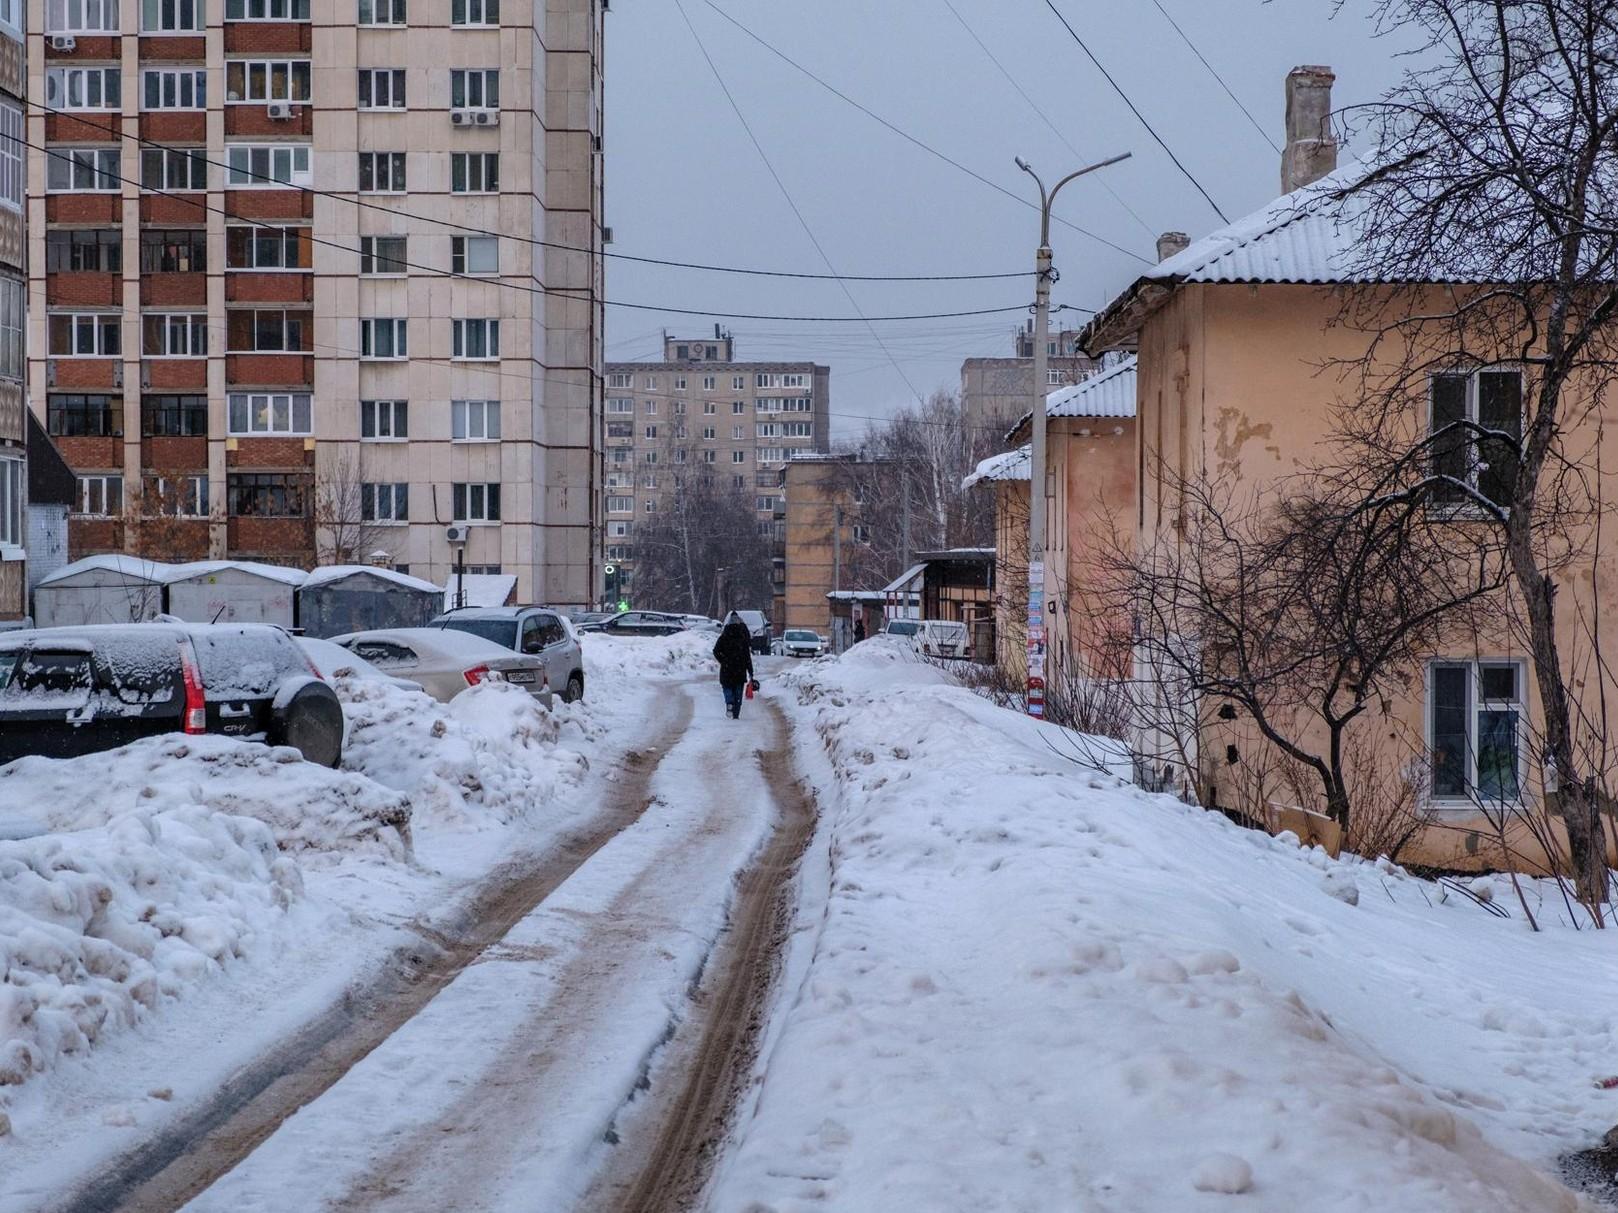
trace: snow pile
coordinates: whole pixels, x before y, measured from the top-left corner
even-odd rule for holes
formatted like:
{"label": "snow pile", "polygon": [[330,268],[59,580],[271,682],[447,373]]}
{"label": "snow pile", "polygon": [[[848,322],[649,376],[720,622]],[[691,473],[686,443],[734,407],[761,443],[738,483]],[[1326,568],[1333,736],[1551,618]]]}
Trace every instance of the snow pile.
{"label": "snow pile", "polygon": [[1224,1209],[1567,1213],[1581,1203],[1543,1173],[1563,1151],[1592,1144],[1618,1116],[1618,1101],[1590,1082],[1618,1057],[1618,973],[1610,932],[1529,932],[1519,914],[1503,920],[1388,865],[1340,862],[1130,786],[1065,758],[1068,736],[998,707],[871,642],[789,677],[807,777],[823,790],[822,857],[806,862],[802,941],[791,952],[754,1102],[715,1181],[714,1213],[778,1213],[810,1207],[843,1210],[1105,1209],[1110,1213]]}
{"label": "snow pile", "polygon": [[125,813],[99,829],[0,843],[0,1088],[25,1081],[63,1056],[88,1049],[107,1030],[133,1022],[142,1012],[247,952],[301,890],[301,879],[292,861],[280,855],[272,829],[260,822],[192,806],[160,812]]}
{"label": "snow pile", "polygon": [[687,630],[668,636],[623,637],[587,632],[580,635],[585,661],[586,679],[605,677],[643,677],[650,674],[669,674],[705,672],[718,673],[711,653],[719,635],[711,631]]}

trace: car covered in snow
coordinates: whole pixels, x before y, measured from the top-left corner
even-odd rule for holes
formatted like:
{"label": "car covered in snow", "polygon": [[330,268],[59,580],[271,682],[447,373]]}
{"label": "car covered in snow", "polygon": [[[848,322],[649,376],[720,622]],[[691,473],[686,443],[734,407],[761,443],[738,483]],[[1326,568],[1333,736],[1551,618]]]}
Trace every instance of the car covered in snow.
{"label": "car covered in snow", "polygon": [[414,681],[435,699],[445,703],[467,689],[485,682],[505,681],[529,692],[548,709],[552,706],[552,694],[543,657],[516,653],[491,640],[462,631],[438,627],[364,630],[331,638],[334,643],[354,653],[386,673]]}
{"label": "car covered in snow", "polygon": [[755,654],[770,655],[773,637],[770,622],[763,612],[756,610],[737,610],[736,613],[749,630],[752,650]]}
{"label": "car covered in snow", "polygon": [[787,629],[781,638],[782,654],[791,657],[819,657],[826,651],[826,642],[820,635],[811,630],[803,629]]}
{"label": "car covered in snow", "polygon": [[357,654],[327,640],[303,635],[295,636],[296,642],[324,679],[331,681],[340,676],[350,676],[367,680],[384,682],[400,690],[423,691],[419,683],[389,674]]}
{"label": "car covered in snow", "polygon": [[309,761],[333,767],[340,763],[345,733],[344,713],[335,693],[289,634],[269,625],[214,625],[162,622],[21,630],[0,634],[0,765],[31,754],[63,759],[113,749],[145,737],[167,733],[216,734],[296,748]]}
{"label": "car covered in snow", "polygon": [[561,689],[565,703],[583,699],[585,684],[582,647],[571,621],[558,611],[542,607],[471,607],[450,610],[433,619],[428,626],[463,632],[490,640],[511,651],[539,657],[544,661],[550,686]]}
{"label": "car covered in snow", "polygon": [[596,632],[616,636],[637,636],[641,637],[673,635],[686,630],[688,626],[686,618],[678,614],[639,610],[633,610],[619,613],[607,619],[580,627],[580,632]]}
{"label": "car covered in snow", "polygon": [[946,659],[966,659],[970,654],[969,638],[966,624],[956,621],[929,619],[890,619],[883,627],[882,634],[902,639],[908,639],[918,652],[926,657]]}

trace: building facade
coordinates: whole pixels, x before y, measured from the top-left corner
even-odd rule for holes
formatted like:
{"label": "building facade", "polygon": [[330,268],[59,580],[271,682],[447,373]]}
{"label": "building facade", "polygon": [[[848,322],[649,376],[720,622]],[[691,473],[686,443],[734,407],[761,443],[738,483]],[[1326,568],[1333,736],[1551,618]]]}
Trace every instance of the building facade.
{"label": "building facade", "polygon": [[840,633],[839,618],[851,624],[851,616],[835,607],[843,591],[881,589],[881,580],[875,580],[869,526],[859,488],[862,478],[871,473],[870,462],[857,454],[802,455],[791,460],[779,475],[784,520],[776,617],[777,632],[788,628],[808,628],[828,637],[839,650],[849,639]]}
{"label": "building facade", "polygon": [[828,450],[830,432],[829,399],[830,368],[809,362],[737,362],[732,337],[717,328],[712,338],[665,337],[662,362],[607,363],[603,424],[605,557],[617,571],[618,597],[631,594],[636,526],[665,507],[679,469],[710,468],[721,485],[752,494],[758,525],[778,548],[785,538],[782,469],[792,458]]}
{"label": "building facade", "polygon": [[[966,425],[991,431],[997,443],[1020,418],[1031,411],[1035,394],[1032,321],[1012,333],[1014,356],[967,358],[961,368],[961,396]],[[1046,391],[1077,383],[1095,370],[1097,363],[1079,350],[1077,330],[1063,330],[1049,335]]]}
{"label": "building facade", "polygon": [[452,524],[464,533],[467,569],[517,575],[521,599],[583,605],[597,585],[595,416],[600,395],[602,6],[599,0],[463,0],[406,9],[405,0],[30,0],[28,197],[31,245],[30,402],[80,479],[70,536],[72,555],[121,550],[173,559],[232,556],[287,564],[378,563],[442,584],[453,567]]}
{"label": "building facade", "polygon": [[0,0],[0,624],[22,620],[27,614],[27,435],[25,391],[26,254],[23,159],[24,101],[26,86],[22,0]]}

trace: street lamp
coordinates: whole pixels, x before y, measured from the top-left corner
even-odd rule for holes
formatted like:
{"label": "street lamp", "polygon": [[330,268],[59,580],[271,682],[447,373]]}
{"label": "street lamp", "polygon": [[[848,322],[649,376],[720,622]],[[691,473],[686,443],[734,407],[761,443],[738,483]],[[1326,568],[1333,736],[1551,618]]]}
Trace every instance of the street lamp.
{"label": "street lamp", "polygon": [[1030,503],[1027,624],[1027,713],[1038,718],[1044,715],[1046,628],[1045,621],[1046,443],[1047,347],[1049,336],[1050,287],[1055,276],[1049,239],[1052,206],[1061,188],[1077,178],[1131,157],[1128,152],[1082,168],[1064,177],[1049,191],[1029,163],[1020,156],[1015,159],[1017,166],[1032,177],[1040,189],[1041,237],[1036,256],[1036,290],[1034,352],[1034,397],[1031,416]]}

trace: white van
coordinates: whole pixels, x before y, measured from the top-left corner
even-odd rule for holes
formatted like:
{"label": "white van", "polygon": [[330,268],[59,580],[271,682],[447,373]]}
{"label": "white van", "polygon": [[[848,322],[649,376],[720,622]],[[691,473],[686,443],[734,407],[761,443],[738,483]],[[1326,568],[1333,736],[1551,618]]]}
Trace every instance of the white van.
{"label": "white van", "polygon": [[938,658],[963,659],[968,656],[969,644],[967,627],[963,622],[940,620],[889,619],[884,625],[883,634],[910,638],[918,652],[924,656]]}

